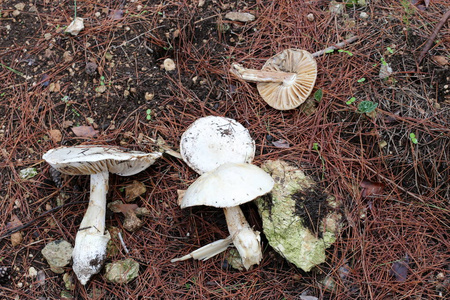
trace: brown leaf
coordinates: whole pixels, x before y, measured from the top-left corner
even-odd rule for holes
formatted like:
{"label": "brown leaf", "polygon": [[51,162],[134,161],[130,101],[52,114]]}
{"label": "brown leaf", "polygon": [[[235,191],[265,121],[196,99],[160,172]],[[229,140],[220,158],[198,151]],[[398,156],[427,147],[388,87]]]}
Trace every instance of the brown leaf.
{"label": "brown leaf", "polygon": [[[11,242],[13,247],[18,245],[21,244],[23,237],[23,235],[21,231],[19,231],[12,234],[11,235]],[[17,216],[13,214],[11,217],[11,221],[7,223],[7,227],[8,229],[12,229],[23,225],[23,224]]]}
{"label": "brown leaf", "polygon": [[145,193],[146,192],[146,188],[144,184],[141,182],[137,181],[133,181],[133,183],[132,184],[125,187],[125,200],[126,202],[130,202],[132,201],[139,196]]}
{"label": "brown leaf", "polygon": [[49,130],[49,134],[54,143],[58,143],[61,142],[62,138],[62,136],[61,131],[60,131],[56,129],[51,129],[53,130]]}
{"label": "brown leaf", "polygon": [[79,137],[87,137],[91,138],[95,136],[99,133],[99,131],[94,129],[92,126],[80,126],[76,127],[72,127],[72,130],[75,135]]}
{"label": "brown leaf", "polygon": [[445,66],[449,64],[449,63],[448,59],[444,56],[438,55],[436,55],[431,57],[433,61],[439,65],[440,66]]}
{"label": "brown leaf", "polygon": [[362,194],[361,192],[362,197],[365,197],[370,196],[376,194],[376,195],[380,195],[383,191],[385,187],[386,186],[382,183],[376,182],[372,182],[367,180],[363,180],[360,185],[362,189]]}
{"label": "brown leaf", "polygon": [[108,206],[108,208],[112,211],[116,213],[120,213],[118,212],[125,214],[129,211],[131,210],[135,210],[139,207],[138,206],[137,204],[124,204],[120,201],[115,201],[114,203],[110,203]]}

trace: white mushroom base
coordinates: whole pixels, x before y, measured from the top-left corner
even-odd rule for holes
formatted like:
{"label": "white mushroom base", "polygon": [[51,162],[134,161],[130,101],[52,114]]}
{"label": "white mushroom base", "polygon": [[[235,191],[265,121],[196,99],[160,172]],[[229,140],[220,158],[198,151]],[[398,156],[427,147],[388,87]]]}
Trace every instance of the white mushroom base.
{"label": "white mushroom base", "polygon": [[107,171],[91,175],[90,190],[90,201],[86,212],[80,225],[80,227],[76,236],[74,249],[72,254],[73,262],[73,269],[79,281],[84,285],[88,282],[92,275],[97,274],[101,269],[106,258],[106,252],[107,244],[110,239],[110,232],[105,232],[106,197],[108,186],[109,171]]}
{"label": "white mushroom base", "polygon": [[261,241],[259,232],[252,229],[245,218],[244,214],[239,206],[234,206],[236,207],[224,208],[225,215],[229,231],[234,244],[240,255],[244,266],[248,270],[253,264],[259,264],[262,258]]}

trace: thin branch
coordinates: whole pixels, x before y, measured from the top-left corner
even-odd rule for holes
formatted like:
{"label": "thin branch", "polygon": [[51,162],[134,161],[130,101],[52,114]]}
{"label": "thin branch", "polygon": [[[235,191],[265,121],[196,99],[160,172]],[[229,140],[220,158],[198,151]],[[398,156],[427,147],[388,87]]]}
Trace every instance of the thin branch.
{"label": "thin branch", "polygon": [[443,16],[440,21],[436,26],[432,33],[428,39],[424,47],[419,56],[418,61],[419,65],[429,50],[431,48],[438,33],[444,24],[446,23],[450,16],[450,10],[448,10]]}
{"label": "thin branch", "polygon": [[333,46],[331,46],[327,48],[316,52],[312,54],[313,57],[317,57],[322,55],[329,51],[341,48],[348,44],[352,43],[358,39],[359,37],[357,36],[355,36]]}
{"label": "thin branch", "polygon": [[71,202],[58,206],[43,213],[34,219],[20,226],[11,229],[7,231],[7,232],[0,236],[0,240],[1,240],[9,236],[14,233],[26,228],[30,226],[34,223],[39,219],[66,206],[80,204],[87,203],[90,201],[77,201],[75,202]]}

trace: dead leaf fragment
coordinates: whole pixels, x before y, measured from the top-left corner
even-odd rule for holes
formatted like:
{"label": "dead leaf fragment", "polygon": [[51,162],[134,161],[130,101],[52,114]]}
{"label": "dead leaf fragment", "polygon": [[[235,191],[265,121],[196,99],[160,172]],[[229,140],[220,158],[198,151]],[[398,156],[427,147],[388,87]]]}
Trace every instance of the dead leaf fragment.
{"label": "dead leaf fragment", "polygon": [[123,226],[127,231],[132,232],[136,231],[143,226],[144,223],[138,218],[133,210],[129,210],[123,215],[125,215],[125,219],[123,225]]}
{"label": "dead leaf fragment", "polygon": [[177,204],[181,206],[182,201],[184,196],[186,192],[186,190],[177,190],[178,199],[177,200]]}
{"label": "dead leaf fragment", "polygon": [[126,202],[130,202],[132,201],[139,196],[145,193],[146,192],[146,188],[144,184],[141,182],[135,180],[132,184],[125,187],[125,200]]}
{"label": "dead leaf fragment", "polygon": [[431,57],[434,62],[440,66],[443,66],[441,67],[448,65],[449,63],[448,59],[444,56],[438,55],[436,55]]}
{"label": "dead leaf fragment", "polygon": [[[18,245],[21,244],[21,243],[23,239],[23,233],[20,231],[11,234],[11,242],[13,247]],[[23,224],[17,216],[13,214],[11,217],[11,221],[7,223],[7,227],[8,229],[12,229],[23,225]]]}
{"label": "dead leaf fragment", "polygon": [[393,263],[391,269],[389,273],[390,275],[395,277],[397,281],[402,282],[406,281],[407,275],[408,275],[409,261],[409,257],[407,253],[404,258],[400,260]]}
{"label": "dead leaf fragment", "polygon": [[290,147],[289,143],[285,140],[283,139],[279,139],[281,140],[273,141],[272,143],[275,147],[280,148],[288,148]]}
{"label": "dead leaf fragment", "polygon": [[135,210],[139,207],[138,206],[137,204],[125,204],[123,203],[119,200],[118,200],[108,204],[108,208],[113,212],[115,213],[119,213],[119,212],[124,214],[131,210]]}
{"label": "dead leaf fragment", "polygon": [[80,126],[76,127],[73,127],[71,128],[74,134],[79,137],[87,137],[91,138],[97,135],[98,135],[99,131],[94,129],[92,126]]}
{"label": "dead leaf fragment", "polygon": [[361,193],[362,197],[367,197],[373,195],[380,195],[383,191],[385,187],[386,186],[382,183],[376,182],[372,182],[367,180],[363,180],[360,185],[362,189],[362,191]]}
{"label": "dead leaf fragment", "polygon": [[61,131],[60,131],[56,129],[53,129],[49,131],[49,134],[51,138],[54,143],[58,143],[61,142],[62,138],[62,136]]}

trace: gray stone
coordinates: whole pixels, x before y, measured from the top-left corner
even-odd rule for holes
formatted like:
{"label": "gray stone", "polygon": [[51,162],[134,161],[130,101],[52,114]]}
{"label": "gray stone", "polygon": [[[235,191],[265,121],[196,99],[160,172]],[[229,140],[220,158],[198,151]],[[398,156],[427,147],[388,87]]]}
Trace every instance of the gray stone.
{"label": "gray stone", "polygon": [[254,21],[255,20],[255,16],[249,13],[235,12],[230,12],[225,15],[225,18],[233,21],[248,22]]}
{"label": "gray stone", "polygon": [[42,250],[42,254],[47,261],[50,266],[50,269],[54,272],[58,274],[64,273],[63,267],[69,265],[72,255],[73,248],[71,244],[64,240],[58,240],[50,243],[45,246]]}
{"label": "gray stone", "polygon": [[139,263],[132,259],[130,258],[124,260],[118,261],[112,263],[108,263],[105,268],[106,272],[105,273],[106,279],[110,282],[114,283],[125,284],[131,281],[137,277],[139,272]]}

